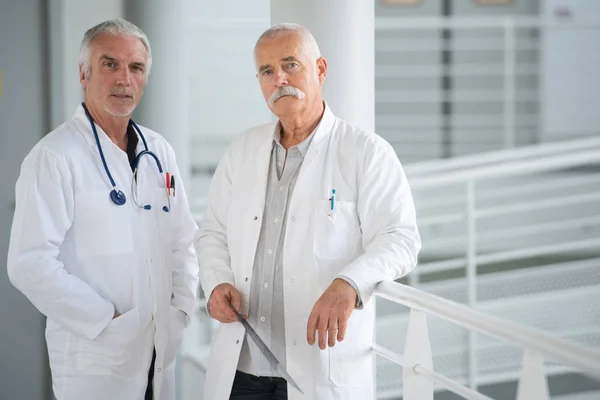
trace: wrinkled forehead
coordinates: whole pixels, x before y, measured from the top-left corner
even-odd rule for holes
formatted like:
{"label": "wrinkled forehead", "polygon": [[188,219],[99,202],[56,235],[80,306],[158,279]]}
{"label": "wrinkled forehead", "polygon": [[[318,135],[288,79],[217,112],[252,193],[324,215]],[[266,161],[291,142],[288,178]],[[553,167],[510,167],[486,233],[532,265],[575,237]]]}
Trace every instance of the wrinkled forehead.
{"label": "wrinkled forehead", "polygon": [[96,58],[105,56],[109,56],[113,58],[124,59],[130,59],[137,62],[146,62],[148,58],[148,53],[146,48],[139,38],[121,34],[115,35],[108,33],[99,34],[92,42],[91,47],[92,53]]}
{"label": "wrinkled forehead", "polygon": [[254,55],[256,66],[258,68],[263,65],[270,64],[292,57],[296,59],[301,60],[306,57],[301,38],[299,34],[295,32],[285,32],[280,34],[273,38],[262,39],[257,44],[255,48]]}

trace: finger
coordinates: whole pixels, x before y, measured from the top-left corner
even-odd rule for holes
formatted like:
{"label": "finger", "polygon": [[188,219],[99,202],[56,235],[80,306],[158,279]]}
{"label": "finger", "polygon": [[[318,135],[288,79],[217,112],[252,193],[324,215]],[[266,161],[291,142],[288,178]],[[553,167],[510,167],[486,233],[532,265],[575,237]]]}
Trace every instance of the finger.
{"label": "finger", "polygon": [[315,334],[316,328],[318,321],[318,315],[315,311],[314,308],[309,317],[307,327],[307,340],[310,345],[313,345],[315,342]]}
{"label": "finger", "polygon": [[338,321],[338,327],[337,340],[340,342],[344,340],[346,332],[347,326],[347,322],[348,318],[341,317]]}
{"label": "finger", "polygon": [[216,308],[218,311],[220,319],[219,318],[220,322],[227,323],[233,322],[237,320],[237,318],[231,306],[228,298],[226,299],[218,299]]}
{"label": "finger", "polygon": [[335,345],[338,327],[338,320],[337,316],[333,315],[332,315],[329,320],[328,329],[327,328],[328,343],[329,347],[333,347]]}
{"label": "finger", "polygon": [[239,312],[240,311],[241,303],[241,298],[240,294],[238,290],[234,288],[231,288],[230,293],[231,301],[231,305],[235,311]]}
{"label": "finger", "polygon": [[318,332],[319,338],[318,336],[319,347],[322,351],[326,348],[327,336],[327,330],[328,318],[321,315],[319,318],[319,322],[317,326],[318,328]]}

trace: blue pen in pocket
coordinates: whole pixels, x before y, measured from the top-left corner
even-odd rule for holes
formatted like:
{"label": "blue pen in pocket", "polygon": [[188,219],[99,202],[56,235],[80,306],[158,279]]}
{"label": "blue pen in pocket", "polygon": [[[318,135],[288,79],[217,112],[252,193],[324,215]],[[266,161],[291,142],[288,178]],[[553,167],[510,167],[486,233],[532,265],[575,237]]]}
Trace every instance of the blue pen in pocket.
{"label": "blue pen in pocket", "polygon": [[334,189],[332,189],[332,194],[330,199],[330,211],[329,216],[331,216],[333,214],[335,206],[335,196],[336,190]]}

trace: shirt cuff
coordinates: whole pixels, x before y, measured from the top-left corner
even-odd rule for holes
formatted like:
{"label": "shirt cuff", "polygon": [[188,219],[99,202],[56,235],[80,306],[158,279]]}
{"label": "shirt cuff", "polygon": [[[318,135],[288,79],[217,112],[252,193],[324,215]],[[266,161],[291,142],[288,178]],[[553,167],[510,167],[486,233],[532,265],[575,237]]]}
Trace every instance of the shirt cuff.
{"label": "shirt cuff", "polygon": [[336,275],[336,279],[341,279],[349,283],[355,291],[356,293],[355,309],[359,310],[363,308],[363,304],[358,287],[354,281],[350,278],[346,276],[342,275],[338,275],[337,277]]}

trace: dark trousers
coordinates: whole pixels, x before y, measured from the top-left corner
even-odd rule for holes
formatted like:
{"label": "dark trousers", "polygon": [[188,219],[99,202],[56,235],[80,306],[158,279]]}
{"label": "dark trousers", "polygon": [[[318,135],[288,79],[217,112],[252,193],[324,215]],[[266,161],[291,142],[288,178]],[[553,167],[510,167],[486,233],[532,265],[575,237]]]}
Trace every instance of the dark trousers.
{"label": "dark trousers", "polygon": [[247,374],[240,371],[236,371],[231,393],[230,400],[287,400],[287,383],[284,378],[274,377],[259,377]]}
{"label": "dark trousers", "polygon": [[153,388],[152,388],[154,372],[156,354],[154,350],[153,353],[151,364],[149,369],[148,378],[148,382],[146,391],[144,400],[153,400]]}

